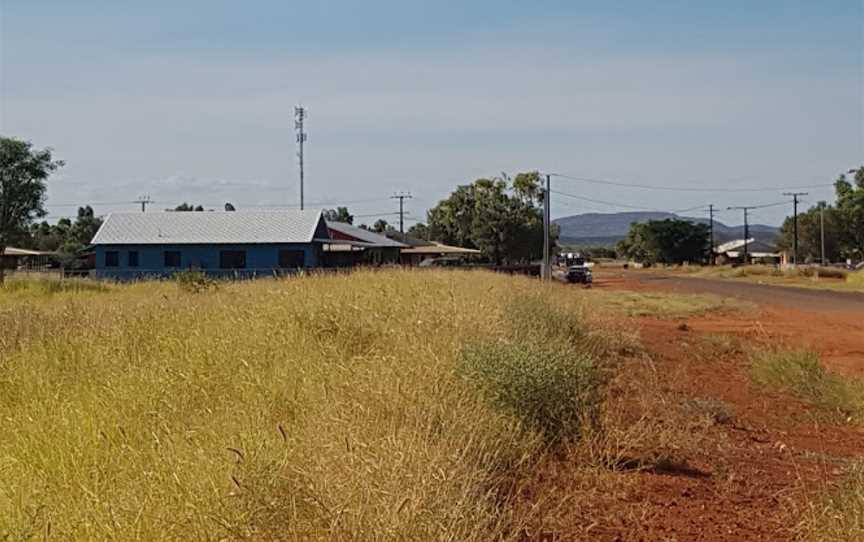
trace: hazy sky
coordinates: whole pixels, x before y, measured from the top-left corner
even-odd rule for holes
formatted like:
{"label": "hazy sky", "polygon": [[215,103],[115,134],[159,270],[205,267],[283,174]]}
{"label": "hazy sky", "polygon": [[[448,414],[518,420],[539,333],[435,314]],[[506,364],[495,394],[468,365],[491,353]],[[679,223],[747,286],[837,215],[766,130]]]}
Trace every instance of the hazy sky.
{"label": "hazy sky", "polygon": [[[409,209],[415,219],[452,189],[475,178],[532,169],[632,183],[716,188],[798,186],[830,183],[841,172],[864,162],[864,20],[862,0],[591,1],[549,0],[236,1],[0,0],[0,133],[52,148],[68,164],[49,184],[49,211],[55,216],[74,213],[76,204],[94,203],[98,213],[136,208],[128,202],[148,193],[160,209],[186,201],[219,208],[228,200],[240,209],[256,205],[297,205],[298,187],[292,112],[298,102],[309,108],[306,198],[308,205],[346,203],[358,215],[396,211],[393,191],[412,191]],[[720,206],[781,202],[779,192],[668,192],[620,188],[556,179],[552,189],[619,204],[615,206],[555,197],[553,216],[590,211],[627,210],[627,206],[674,210],[710,203]],[[778,223],[792,205],[754,212],[754,221]],[[831,188],[811,188],[808,203],[833,196]],[[728,223],[741,222],[737,212],[719,216]]]}

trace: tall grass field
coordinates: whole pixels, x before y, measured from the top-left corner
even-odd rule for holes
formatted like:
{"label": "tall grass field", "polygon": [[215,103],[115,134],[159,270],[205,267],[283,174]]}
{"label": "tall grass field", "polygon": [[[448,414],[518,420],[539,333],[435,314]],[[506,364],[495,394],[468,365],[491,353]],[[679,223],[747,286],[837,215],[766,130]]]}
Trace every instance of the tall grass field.
{"label": "tall grass field", "polygon": [[366,540],[521,540],[528,528],[565,506],[565,496],[540,497],[529,507],[514,504],[543,458],[602,431],[603,391],[619,359],[638,348],[635,337],[590,308],[581,289],[540,285],[536,280],[485,273],[385,271],[239,283],[219,283],[192,290],[171,281],[116,285],[71,282],[64,286],[7,281],[0,295],[0,539],[151,540],[177,539]]}

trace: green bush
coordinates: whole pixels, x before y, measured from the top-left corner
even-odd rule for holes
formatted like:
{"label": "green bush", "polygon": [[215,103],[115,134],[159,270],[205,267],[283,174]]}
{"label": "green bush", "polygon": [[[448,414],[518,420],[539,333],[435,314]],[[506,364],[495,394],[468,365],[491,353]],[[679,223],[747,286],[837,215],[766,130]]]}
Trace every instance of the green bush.
{"label": "green bush", "polygon": [[597,418],[601,402],[602,375],[588,355],[575,353],[571,350],[528,341],[514,344],[496,343],[475,344],[462,350],[458,370],[465,379],[478,387],[491,404],[517,417],[525,426],[542,434],[548,442],[577,441],[583,428]]}
{"label": "green bush", "polygon": [[216,285],[215,281],[211,279],[203,271],[188,270],[178,272],[174,277],[180,289],[187,292],[194,293],[200,293],[215,287]]}

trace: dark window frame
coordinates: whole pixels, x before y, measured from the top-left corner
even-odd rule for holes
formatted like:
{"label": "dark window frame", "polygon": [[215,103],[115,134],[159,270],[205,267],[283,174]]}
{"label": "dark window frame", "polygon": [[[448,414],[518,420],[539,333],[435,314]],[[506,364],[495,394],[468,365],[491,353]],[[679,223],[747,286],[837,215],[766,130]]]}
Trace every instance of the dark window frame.
{"label": "dark window frame", "polygon": [[[178,268],[182,267],[182,256],[181,251],[175,250],[164,250],[163,253],[163,263],[164,267],[169,268]],[[176,265],[174,262],[174,258],[176,254]],[[170,261],[168,260],[170,255]]]}
{"label": "dark window frame", "polygon": [[105,260],[105,267],[119,267],[119,251],[113,250],[109,250],[111,251],[106,251],[104,256]]}
{"label": "dark window frame", "polygon": [[140,263],[140,255],[139,251],[135,250],[130,250],[127,254],[127,266],[131,268],[135,268],[139,267]]}
{"label": "dark window frame", "polygon": [[234,250],[220,250],[220,254],[219,259],[220,269],[247,269],[247,250]]}

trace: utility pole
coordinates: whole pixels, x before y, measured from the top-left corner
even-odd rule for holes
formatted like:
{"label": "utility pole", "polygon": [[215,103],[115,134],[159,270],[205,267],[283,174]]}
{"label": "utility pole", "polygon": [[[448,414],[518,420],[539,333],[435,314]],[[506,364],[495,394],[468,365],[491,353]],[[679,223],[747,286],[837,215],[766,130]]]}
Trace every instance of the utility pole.
{"label": "utility pole", "polygon": [[748,250],[749,238],[749,233],[748,212],[753,209],[757,208],[757,206],[739,206],[737,207],[728,207],[727,210],[743,210],[744,216],[744,245],[743,249],[744,253],[744,264],[747,265],[749,261],[749,254]]}
{"label": "utility pole", "polygon": [[793,197],[793,232],[794,237],[793,246],[793,264],[797,266],[798,260],[798,225],[797,216],[798,200],[799,196],[808,195],[807,192],[788,192],[782,194],[785,196],[789,196]]}
{"label": "utility pole", "polygon": [[820,262],[822,266],[826,265],[825,239],[824,218],[824,212],[826,205],[826,201],[819,201],[820,215],[820,227],[821,249],[821,255]]}
{"label": "utility pole", "polygon": [[399,199],[399,224],[400,234],[404,234],[404,200],[413,198],[410,193],[401,192],[398,194],[394,194],[391,199]]}
{"label": "utility pole", "polygon": [[709,265],[714,265],[715,261],[714,255],[715,251],[714,238],[714,213],[713,204],[709,204],[709,224],[710,246]]}
{"label": "utility pole", "polygon": [[146,207],[147,205],[152,203],[152,201],[149,195],[145,196],[140,196],[139,199],[135,200],[134,203],[138,203],[141,205],[141,209],[142,213],[146,212]]}
{"label": "utility pole", "polygon": [[306,116],[306,109],[301,106],[295,107],[295,130],[297,131],[296,140],[298,144],[298,151],[297,155],[299,159],[300,191],[300,209],[304,210],[304,144],[307,139],[307,135],[304,130],[304,123]]}
{"label": "utility pole", "polygon": [[550,203],[551,197],[551,174],[546,174],[546,186],[544,193],[543,226],[544,231],[543,248],[543,257],[542,280],[551,280],[550,230],[550,211],[551,207]]}

